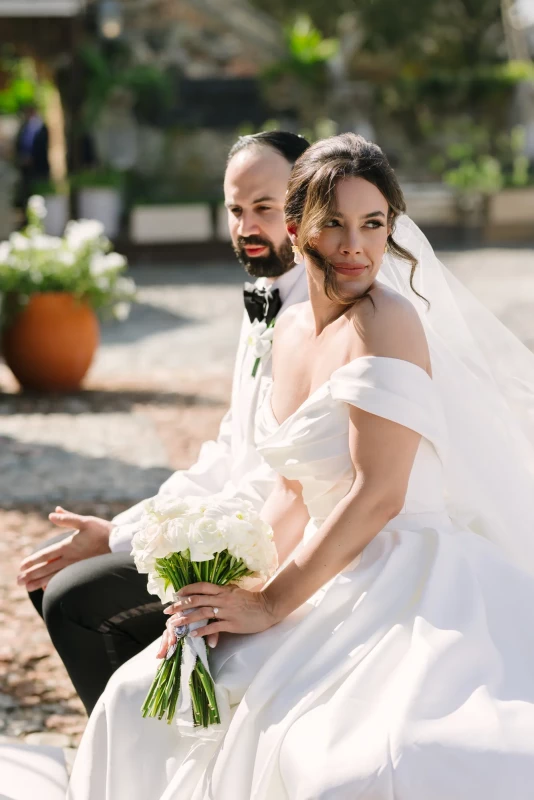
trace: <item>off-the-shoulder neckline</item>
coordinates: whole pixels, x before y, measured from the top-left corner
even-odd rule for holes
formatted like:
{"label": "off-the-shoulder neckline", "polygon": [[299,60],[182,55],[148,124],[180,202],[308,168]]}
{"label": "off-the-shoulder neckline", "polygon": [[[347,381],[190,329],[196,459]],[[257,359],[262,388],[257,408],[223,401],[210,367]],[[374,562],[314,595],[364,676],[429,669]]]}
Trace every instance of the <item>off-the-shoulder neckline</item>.
{"label": "off-the-shoulder neckline", "polygon": [[424,375],[432,383],[432,378],[425,369],[413,362],[408,361],[404,359],[399,359],[391,357],[383,356],[365,355],[367,356],[359,356],[351,361],[334,370],[329,379],[322,384],[315,390],[298,406],[296,410],[287,416],[282,422],[278,422],[272,407],[272,386],[266,401],[273,420],[279,428],[283,426],[289,421],[293,419],[311,400],[315,399],[317,395],[329,387],[332,379],[344,370],[354,366],[356,362],[377,360],[401,363],[413,368]]}

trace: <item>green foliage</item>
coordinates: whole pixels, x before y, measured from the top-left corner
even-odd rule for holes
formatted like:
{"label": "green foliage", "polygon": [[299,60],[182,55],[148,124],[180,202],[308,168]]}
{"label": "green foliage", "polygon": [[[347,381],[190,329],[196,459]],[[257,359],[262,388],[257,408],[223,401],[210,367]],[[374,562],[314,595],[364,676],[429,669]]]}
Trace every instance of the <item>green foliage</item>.
{"label": "green foliage", "polygon": [[315,26],[309,16],[304,14],[298,14],[294,21],[283,29],[287,55],[277,63],[268,68],[264,74],[266,80],[271,81],[292,76],[305,83],[315,86],[324,82],[326,64],[337,52],[339,48],[339,40],[332,38],[325,38]]}
{"label": "green foliage", "polygon": [[467,108],[473,109],[473,103],[479,108],[495,109],[510,97],[511,92],[519,82],[526,80],[534,80],[534,64],[530,62],[511,62],[504,64],[482,65],[477,66],[446,69],[442,68],[433,68],[417,75],[409,64],[403,67],[396,78],[388,79],[381,98],[392,111],[409,110],[416,104],[423,104],[432,111],[457,110]]}
{"label": "green foliage", "polygon": [[309,66],[317,64],[324,64],[336,54],[339,48],[339,40],[332,38],[324,38],[320,31],[314,26],[309,16],[299,13],[292,26],[287,27],[285,32],[287,48],[291,58],[295,65]]}
{"label": "green foliage", "polygon": [[162,119],[171,108],[173,103],[173,93],[170,78],[158,67],[147,64],[135,64],[125,71],[123,78],[124,86],[132,91],[135,99],[134,109],[139,120],[152,124],[159,119]]}
{"label": "green foliage", "polygon": [[[303,127],[298,130],[298,134],[304,137],[312,144],[317,141],[338,134],[338,124],[333,120],[326,117],[318,117],[310,127]],[[236,137],[243,136],[270,130],[270,131],[279,130],[281,126],[278,120],[273,119],[269,119],[257,128],[251,123],[243,123],[236,132]]]}
{"label": "green foliage", "polygon": [[497,159],[491,156],[479,156],[475,158],[462,159],[457,167],[447,170],[443,176],[444,182],[459,192],[479,192],[483,194],[492,194],[497,192],[502,188],[504,183],[501,166]]}
{"label": "green foliage", "polygon": [[[11,299],[7,306],[13,314],[35,293],[52,292],[67,292],[84,301],[96,309],[110,310],[117,318],[125,318],[135,294],[135,284],[131,279],[121,276],[128,265],[124,257],[112,251],[110,241],[103,235],[103,226],[97,221],[69,221],[63,237],[48,236],[44,232],[43,220],[46,214],[45,204],[42,197],[34,196],[29,201],[27,210],[28,224],[23,231],[12,234],[8,240],[0,243],[0,293]],[[10,316],[3,324],[10,323]]]}
{"label": "green foliage", "polygon": [[[500,9],[500,0],[393,0],[331,0],[294,0],[291,4],[284,0],[248,0],[257,8],[273,16],[283,24],[287,24],[295,13],[307,14],[325,36],[340,35],[344,14],[354,15],[363,34],[361,49],[364,53],[376,54],[386,68],[395,70],[406,63],[451,66],[495,61],[496,53],[504,38]],[[358,70],[358,55],[354,67]]]}
{"label": "green foliage", "polygon": [[97,169],[95,168],[74,174],[70,178],[71,187],[76,190],[87,188],[111,188],[120,190],[124,183],[124,177],[123,173],[117,170],[102,168]]}
{"label": "green foliage", "polygon": [[37,181],[33,186],[34,194],[45,197],[61,195],[69,195],[69,183],[66,181],[57,182],[53,180]]}
{"label": "green foliage", "polygon": [[458,138],[447,145],[443,154],[433,158],[431,165],[434,172],[441,175],[444,182],[459,192],[475,192],[488,195],[495,193],[506,186],[520,187],[529,183],[529,160],[524,156],[525,132],[524,127],[518,126],[509,133],[502,133],[496,137],[492,137],[486,128],[468,123],[463,123],[456,132]]}
{"label": "green foliage", "polygon": [[168,75],[153,65],[132,63],[129,51],[121,46],[108,53],[92,43],[82,48],[81,57],[84,69],[85,81],[83,120],[85,129],[89,130],[96,123],[103,108],[113,92],[119,88],[131,92],[134,100],[134,109],[139,120],[155,124],[172,106],[172,86]]}
{"label": "green foliage", "polygon": [[354,11],[354,0],[331,0],[327,3],[323,0],[294,0],[290,3],[285,0],[250,0],[251,5],[270,15],[283,25],[292,20],[296,14],[304,14],[310,17],[314,24],[326,35],[331,35],[335,33],[337,19],[346,12]]}
{"label": "green foliage", "polygon": [[498,49],[504,38],[501,19],[500,0],[404,0],[398,3],[391,0],[359,0],[357,8],[358,17],[365,33],[363,48],[370,52],[387,55],[390,64],[435,67],[440,66],[452,68],[494,62]]}
{"label": "green foliage", "polygon": [[12,59],[5,59],[0,62],[0,68],[8,77],[7,84],[4,89],[0,90],[0,114],[12,115],[19,113],[22,108],[27,105],[43,105],[43,86],[39,83],[35,71],[35,65],[31,59]]}

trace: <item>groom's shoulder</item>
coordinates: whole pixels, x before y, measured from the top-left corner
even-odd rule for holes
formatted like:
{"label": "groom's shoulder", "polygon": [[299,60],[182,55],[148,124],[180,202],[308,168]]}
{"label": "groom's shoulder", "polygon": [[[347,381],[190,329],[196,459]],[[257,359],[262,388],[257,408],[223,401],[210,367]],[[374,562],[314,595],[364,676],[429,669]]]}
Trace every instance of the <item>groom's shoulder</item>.
{"label": "groom's shoulder", "polygon": [[293,304],[283,309],[277,318],[275,329],[278,330],[284,330],[297,324],[310,309],[310,304],[309,300],[305,300]]}
{"label": "groom's shoulder", "polygon": [[275,346],[287,338],[295,334],[305,318],[310,312],[310,304],[308,300],[303,302],[296,303],[284,309],[279,315],[276,320],[274,335],[274,342]]}

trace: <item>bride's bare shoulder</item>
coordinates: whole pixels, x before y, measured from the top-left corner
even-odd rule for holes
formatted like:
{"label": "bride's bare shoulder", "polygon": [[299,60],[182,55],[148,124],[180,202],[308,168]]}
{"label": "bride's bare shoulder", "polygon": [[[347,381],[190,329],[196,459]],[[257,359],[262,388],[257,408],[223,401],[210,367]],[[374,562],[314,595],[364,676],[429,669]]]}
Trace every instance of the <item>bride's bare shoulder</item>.
{"label": "bride's bare shoulder", "polygon": [[409,299],[382,284],[376,284],[371,293],[371,300],[362,300],[351,309],[351,319],[354,325],[355,337],[359,346],[363,346],[366,354],[390,357],[410,361],[430,372],[430,357],[425,332],[417,310]]}

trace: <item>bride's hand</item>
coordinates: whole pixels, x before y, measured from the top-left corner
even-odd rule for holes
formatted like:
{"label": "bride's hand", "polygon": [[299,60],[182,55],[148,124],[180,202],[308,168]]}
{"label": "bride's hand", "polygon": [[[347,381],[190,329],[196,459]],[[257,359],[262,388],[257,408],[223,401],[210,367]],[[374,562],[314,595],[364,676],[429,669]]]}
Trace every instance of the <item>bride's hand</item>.
{"label": "bride's hand", "polygon": [[199,582],[183,588],[177,594],[179,599],[164,610],[165,614],[172,615],[167,624],[167,635],[168,647],[175,641],[173,627],[209,619],[215,621],[191,632],[191,636],[210,636],[223,632],[246,634],[259,632],[267,629],[277,622],[268,606],[266,596],[261,592],[253,592],[234,586],[222,586]]}

